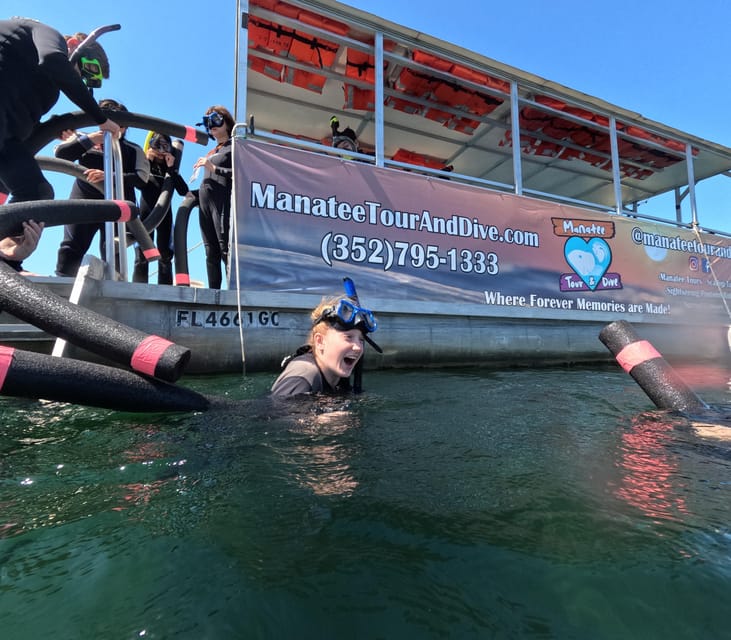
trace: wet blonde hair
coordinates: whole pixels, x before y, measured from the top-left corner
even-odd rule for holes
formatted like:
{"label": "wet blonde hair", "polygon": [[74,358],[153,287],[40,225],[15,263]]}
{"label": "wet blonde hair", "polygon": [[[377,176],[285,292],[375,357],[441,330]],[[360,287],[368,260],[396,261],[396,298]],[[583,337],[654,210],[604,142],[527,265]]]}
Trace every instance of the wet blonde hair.
{"label": "wet blonde hair", "polygon": [[318,334],[323,334],[333,327],[327,322],[316,322],[321,318],[322,314],[328,307],[337,308],[339,302],[344,296],[331,296],[322,300],[315,309],[311,312],[310,317],[313,324],[309,334],[308,343],[313,350],[315,345],[315,336]]}

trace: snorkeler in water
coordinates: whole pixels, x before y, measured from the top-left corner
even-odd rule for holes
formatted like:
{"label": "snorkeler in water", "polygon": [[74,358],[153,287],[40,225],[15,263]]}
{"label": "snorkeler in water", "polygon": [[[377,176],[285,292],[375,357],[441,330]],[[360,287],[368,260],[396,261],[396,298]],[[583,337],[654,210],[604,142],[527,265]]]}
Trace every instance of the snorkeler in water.
{"label": "snorkeler in water", "polygon": [[[273,397],[289,397],[305,394],[320,394],[335,395],[349,393],[353,388],[350,383],[350,376],[355,372],[357,380],[366,341],[380,353],[381,349],[368,335],[376,330],[377,323],[371,310],[359,306],[353,286],[350,296],[329,298],[320,303],[311,314],[312,323],[308,343],[284,361],[284,370],[272,386],[271,393]],[[346,292],[352,283],[346,278]],[[359,390],[359,380],[355,390]]]}

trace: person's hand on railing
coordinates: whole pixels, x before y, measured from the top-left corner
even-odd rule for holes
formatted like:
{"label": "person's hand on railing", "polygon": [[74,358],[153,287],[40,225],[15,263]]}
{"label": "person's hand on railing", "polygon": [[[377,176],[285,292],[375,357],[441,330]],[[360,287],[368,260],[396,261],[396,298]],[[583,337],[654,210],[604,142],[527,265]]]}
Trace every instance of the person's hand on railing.
{"label": "person's hand on railing", "polygon": [[85,179],[92,184],[98,184],[103,183],[105,174],[103,170],[97,169],[86,169],[84,172]]}
{"label": "person's hand on railing", "polygon": [[115,138],[119,138],[121,133],[121,129],[119,125],[115,122],[109,119],[108,118],[105,122],[100,125],[100,129],[103,131],[109,131]]}

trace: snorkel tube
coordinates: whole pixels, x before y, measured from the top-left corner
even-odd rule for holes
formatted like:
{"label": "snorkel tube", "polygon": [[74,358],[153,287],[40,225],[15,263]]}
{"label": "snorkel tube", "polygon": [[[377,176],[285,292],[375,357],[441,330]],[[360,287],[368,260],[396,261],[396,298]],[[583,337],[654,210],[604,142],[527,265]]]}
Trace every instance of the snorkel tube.
{"label": "snorkel tube", "polygon": [[99,37],[105,33],[122,29],[120,24],[113,24],[111,25],[101,26],[92,31],[75,49],[69,57],[69,61],[73,64],[78,64],[78,62],[84,52],[85,48],[94,43]]}
{"label": "snorkel tube", "polygon": [[[360,357],[354,370],[353,385],[353,393],[358,394],[362,392],[362,376],[364,356]],[[360,303],[356,288],[352,279],[346,276],[343,280],[345,295],[354,301],[356,305],[360,306]],[[367,332],[363,332],[364,339],[379,353],[382,353],[382,349],[371,339],[368,337]]]}

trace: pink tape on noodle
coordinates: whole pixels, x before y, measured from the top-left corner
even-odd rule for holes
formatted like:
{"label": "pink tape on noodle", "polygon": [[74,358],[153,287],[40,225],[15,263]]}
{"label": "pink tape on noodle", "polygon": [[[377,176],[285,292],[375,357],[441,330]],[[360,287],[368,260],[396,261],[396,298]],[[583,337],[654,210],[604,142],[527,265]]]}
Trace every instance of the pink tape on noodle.
{"label": "pink tape on noodle", "polygon": [[156,248],[152,248],[142,252],[147,261],[155,260],[159,258],[160,256],[159,250]]}
{"label": "pink tape on noodle", "polygon": [[130,361],[131,367],[135,370],[154,377],[156,366],[165,350],[174,343],[157,336],[151,335],[144,339],[135,350]]}
{"label": "pink tape on noodle", "polygon": [[15,349],[10,347],[0,346],[0,391],[4,384],[8,370],[11,366]]}
{"label": "pink tape on noodle", "polygon": [[654,348],[652,344],[645,340],[641,340],[625,346],[616,356],[616,360],[624,370],[628,373],[636,366],[654,358],[662,357],[662,355]]}
{"label": "pink tape on noodle", "polygon": [[195,142],[197,141],[197,138],[196,129],[192,127],[186,125],[185,129],[186,131],[185,138],[184,138],[186,141]]}
{"label": "pink tape on noodle", "polygon": [[126,201],[120,200],[114,200],[120,210],[120,216],[117,222],[128,222],[132,216],[131,209]]}
{"label": "pink tape on noodle", "polygon": [[190,278],[189,274],[176,274],[175,279],[176,285],[190,285]]}

